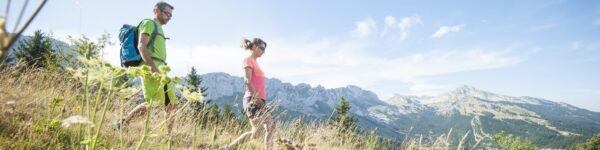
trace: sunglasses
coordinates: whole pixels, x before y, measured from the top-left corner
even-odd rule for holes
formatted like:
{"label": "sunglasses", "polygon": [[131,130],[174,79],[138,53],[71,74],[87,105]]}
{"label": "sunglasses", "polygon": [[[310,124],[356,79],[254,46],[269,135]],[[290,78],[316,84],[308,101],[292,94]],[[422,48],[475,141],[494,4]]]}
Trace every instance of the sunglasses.
{"label": "sunglasses", "polygon": [[163,13],[168,17],[172,17],[172,13],[164,12],[166,11],[160,11]]}
{"label": "sunglasses", "polygon": [[258,46],[259,49],[263,51],[267,50],[266,49],[266,47],[262,46]]}

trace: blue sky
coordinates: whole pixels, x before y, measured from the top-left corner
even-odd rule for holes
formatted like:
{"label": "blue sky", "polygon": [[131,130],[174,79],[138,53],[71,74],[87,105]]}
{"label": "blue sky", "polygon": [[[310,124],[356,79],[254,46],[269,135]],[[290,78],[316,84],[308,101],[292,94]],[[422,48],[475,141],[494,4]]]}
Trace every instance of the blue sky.
{"label": "blue sky", "polygon": [[[533,96],[566,103],[600,112],[600,1],[585,0],[581,1],[546,0],[522,1],[362,1],[357,0],[337,1],[291,1],[259,0],[255,1],[167,1],[175,6],[172,20],[164,28],[171,40],[167,41],[168,55],[167,61],[173,68],[171,75],[184,76],[193,65],[202,73],[221,72],[241,76],[241,60],[248,54],[238,47],[241,37],[261,37],[269,43],[265,56],[258,60],[267,76],[295,84],[308,83],[314,86],[321,85],[327,88],[343,87],[352,84],[377,93],[380,99],[384,100],[396,94],[409,95],[433,95],[450,91],[462,85],[470,85],[486,91],[513,96]],[[152,18],[151,9],[156,1],[109,0],[97,1],[51,0],[25,33],[30,34],[36,29],[54,33],[54,37],[65,40],[68,35],[77,36],[83,34],[94,39],[105,32],[110,33],[116,43],[117,33],[122,24],[137,24],[142,18]],[[118,44],[105,49],[104,58],[118,65]],[[13,1],[8,29],[12,29],[11,21],[22,3]],[[6,0],[1,0],[2,6],[6,5]],[[29,10],[35,7],[31,1]]]}

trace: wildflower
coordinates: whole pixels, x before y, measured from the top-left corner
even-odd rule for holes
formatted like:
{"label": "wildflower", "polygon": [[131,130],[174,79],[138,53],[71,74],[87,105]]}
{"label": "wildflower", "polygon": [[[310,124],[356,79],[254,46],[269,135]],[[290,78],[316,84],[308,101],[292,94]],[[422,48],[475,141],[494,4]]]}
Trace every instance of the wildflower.
{"label": "wildflower", "polygon": [[142,71],[146,72],[150,72],[150,70],[151,70],[149,66],[145,65],[144,65],[141,67]]}
{"label": "wildflower", "polygon": [[163,65],[164,66],[160,66],[159,70],[160,68],[161,72],[165,72],[165,73],[170,71],[171,70],[169,66]]}
{"label": "wildflower", "polygon": [[140,68],[136,67],[131,67],[133,68],[129,68],[127,72],[128,72],[129,75],[134,76],[138,76],[142,75],[142,70]]}
{"label": "wildflower", "polygon": [[98,83],[102,82],[107,81],[109,80],[109,76],[108,78],[106,73],[105,75],[103,72],[93,72],[93,76],[92,74],[90,77],[93,82],[98,82]]}
{"label": "wildflower", "polygon": [[116,77],[118,77],[124,75],[126,72],[126,70],[121,68],[113,68],[114,70],[113,76]]}
{"label": "wildflower", "polygon": [[117,94],[119,98],[124,99],[125,99],[139,92],[140,90],[140,89],[133,87],[130,87],[126,88],[120,89],[118,93]]}
{"label": "wildflower", "polygon": [[89,61],[84,61],[84,63],[91,66],[100,63],[96,60],[98,59],[86,59]]}
{"label": "wildflower", "polygon": [[75,109],[76,112],[80,112],[81,111],[81,107],[80,106],[76,106]]}
{"label": "wildflower", "polygon": [[181,80],[181,78],[179,77],[175,77],[171,80],[175,83],[179,83]]}
{"label": "wildflower", "polygon": [[160,79],[161,84],[168,84],[170,81],[170,79],[166,76],[162,76]]}
{"label": "wildflower", "polygon": [[72,125],[76,125],[78,124],[85,125],[89,125],[93,127],[95,125],[87,118],[83,117],[79,115],[75,115],[67,118],[61,121],[63,127],[67,128],[68,127]]}
{"label": "wildflower", "polygon": [[205,98],[200,93],[196,92],[191,92],[190,90],[186,89],[185,88],[182,92],[183,96],[191,103],[195,103],[199,101],[202,102],[203,102]]}
{"label": "wildflower", "polygon": [[59,96],[60,97],[57,97],[51,100],[50,102],[50,106],[54,107],[57,106],[61,105],[61,103],[63,100],[63,98]]}
{"label": "wildflower", "polygon": [[69,71],[74,78],[81,78],[85,77],[85,75],[83,71],[78,69],[77,70],[71,69],[71,71],[67,70],[68,71]]}
{"label": "wildflower", "polygon": [[54,127],[57,126],[58,126],[58,125],[60,121],[56,119],[53,119],[50,124],[50,125]]}
{"label": "wildflower", "polygon": [[87,59],[84,57],[79,57],[78,56],[77,61],[82,63],[83,64],[90,64],[89,61],[89,59]]}
{"label": "wildflower", "polygon": [[67,72],[71,73],[76,72],[74,71],[76,70],[71,67],[67,67],[66,70]]}
{"label": "wildflower", "polygon": [[151,77],[156,80],[160,80],[161,79],[161,75],[158,73],[153,73],[152,72]]}
{"label": "wildflower", "polygon": [[105,67],[110,68],[112,68],[112,64],[111,66],[110,64],[103,61],[99,62]]}

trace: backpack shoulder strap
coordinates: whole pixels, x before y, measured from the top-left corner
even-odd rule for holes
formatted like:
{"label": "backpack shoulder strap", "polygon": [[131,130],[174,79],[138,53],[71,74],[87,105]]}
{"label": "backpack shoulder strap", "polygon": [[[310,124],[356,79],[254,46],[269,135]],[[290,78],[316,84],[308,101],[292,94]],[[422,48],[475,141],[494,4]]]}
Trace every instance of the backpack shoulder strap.
{"label": "backpack shoulder strap", "polygon": [[156,38],[156,37],[159,33],[158,34],[158,29],[159,29],[156,22],[154,20],[150,20],[153,24],[154,28],[153,32],[148,43],[148,46],[146,47],[151,47],[152,50],[154,50],[154,42]]}
{"label": "backpack shoulder strap", "polygon": [[[158,31],[159,29],[157,24],[154,20],[150,19],[144,19],[141,23],[140,21],[140,25],[138,25],[138,29],[139,27],[143,21],[147,20],[153,23],[153,25],[154,29],[147,46],[149,50],[155,51],[154,44],[155,38],[156,40],[157,35],[159,35]],[[159,61],[166,65],[166,62],[163,60],[157,57],[150,57],[155,61]]]}
{"label": "backpack shoulder strap", "polygon": [[156,22],[154,20],[150,19],[146,19],[142,20],[138,25],[137,28],[139,31],[140,26],[143,22],[147,20],[153,23],[153,25],[154,29],[152,34],[150,35],[150,39],[147,45],[148,49],[155,51],[154,50],[154,42],[156,38],[156,37],[159,33],[158,32],[158,26]]}

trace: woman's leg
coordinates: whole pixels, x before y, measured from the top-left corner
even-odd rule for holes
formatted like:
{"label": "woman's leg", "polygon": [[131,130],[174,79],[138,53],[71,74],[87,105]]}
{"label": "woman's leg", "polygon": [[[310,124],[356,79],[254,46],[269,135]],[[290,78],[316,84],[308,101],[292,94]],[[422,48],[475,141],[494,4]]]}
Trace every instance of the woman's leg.
{"label": "woman's leg", "polygon": [[264,139],[264,145],[265,149],[269,150],[273,149],[273,136],[275,132],[275,129],[276,125],[272,117],[269,113],[268,113],[264,115],[264,123],[262,124],[262,128],[263,126],[265,132]]}
{"label": "woman's leg", "polygon": [[226,145],[226,149],[232,148],[237,146],[239,143],[243,143],[247,141],[249,137],[250,137],[256,133],[257,129],[253,120],[256,120],[256,118],[252,118],[254,119],[250,119],[251,130],[246,132],[242,134],[236,139],[230,143]]}

